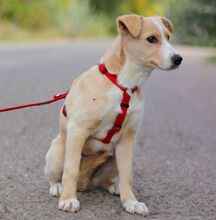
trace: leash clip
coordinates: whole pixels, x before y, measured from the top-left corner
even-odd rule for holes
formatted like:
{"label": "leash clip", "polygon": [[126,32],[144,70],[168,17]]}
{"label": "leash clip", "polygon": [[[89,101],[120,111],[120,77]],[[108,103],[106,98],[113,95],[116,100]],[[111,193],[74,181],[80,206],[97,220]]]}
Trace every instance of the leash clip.
{"label": "leash clip", "polygon": [[68,92],[64,93],[60,93],[53,96],[54,99],[62,99],[66,98],[66,97],[68,93]]}
{"label": "leash clip", "polygon": [[57,98],[61,96],[63,94],[60,93],[55,95],[54,94],[54,98]]}

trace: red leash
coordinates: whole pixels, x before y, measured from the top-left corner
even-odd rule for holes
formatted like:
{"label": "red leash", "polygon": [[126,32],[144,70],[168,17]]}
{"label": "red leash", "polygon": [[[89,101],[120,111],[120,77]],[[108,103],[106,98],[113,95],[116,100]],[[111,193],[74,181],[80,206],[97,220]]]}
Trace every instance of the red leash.
{"label": "red leash", "polygon": [[32,103],[23,105],[10,107],[6,108],[2,108],[2,110],[0,107],[0,112],[4,112],[11,111],[19,109],[31,107],[36,106],[38,106],[50,104],[54,102],[56,102],[60,100],[65,99],[68,93],[68,91],[65,93],[58,94],[54,96],[52,96],[54,97],[50,100],[45,101],[36,103]]}

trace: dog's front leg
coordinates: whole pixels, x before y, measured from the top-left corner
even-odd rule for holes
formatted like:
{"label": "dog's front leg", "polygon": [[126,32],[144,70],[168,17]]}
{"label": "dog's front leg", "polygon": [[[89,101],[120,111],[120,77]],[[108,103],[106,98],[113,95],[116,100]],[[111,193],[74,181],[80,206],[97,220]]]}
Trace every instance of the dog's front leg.
{"label": "dog's front leg", "polygon": [[62,181],[63,186],[63,190],[60,197],[59,204],[59,209],[70,212],[77,212],[79,209],[80,205],[78,200],[77,199],[76,194],[77,184],[79,176],[79,171],[81,155],[82,149],[86,139],[88,136],[88,130],[84,128],[73,123],[68,123],[67,132],[66,148],[65,157],[65,158]]}
{"label": "dog's front leg", "polygon": [[120,196],[121,198],[122,204],[126,211],[130,213],[134,213],[141,214],[145,216],[148,215],[148,210],[144,203],[138,202],[132,191],[132,166],[133,152],[135,141],[135,137],[136,133],[134,129],[130,128],[127,128],[122,137],[116,148],[116,160],[119,173],[120,182],[119,183]]}

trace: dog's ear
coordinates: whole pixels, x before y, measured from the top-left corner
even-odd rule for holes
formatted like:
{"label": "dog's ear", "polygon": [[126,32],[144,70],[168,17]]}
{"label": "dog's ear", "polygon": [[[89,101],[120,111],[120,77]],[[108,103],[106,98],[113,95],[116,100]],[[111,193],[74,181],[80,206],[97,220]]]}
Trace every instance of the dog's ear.
{"label": "dog's ear", "polygon": [[141,31],[142,23],[142,17],[135,14],[131,14],[129,15],[125,15],[118,17],[116,21],[118,29],[120,34],[124,34],[129,33],[134,37],[138,37]]}
{"label": "dog's ear", "polygon": [[161,20],[164,26],[168,29],[170,33],[173,33],[174,29],[174,27],[171,21],[168,19],[164,17],[160,17]]}

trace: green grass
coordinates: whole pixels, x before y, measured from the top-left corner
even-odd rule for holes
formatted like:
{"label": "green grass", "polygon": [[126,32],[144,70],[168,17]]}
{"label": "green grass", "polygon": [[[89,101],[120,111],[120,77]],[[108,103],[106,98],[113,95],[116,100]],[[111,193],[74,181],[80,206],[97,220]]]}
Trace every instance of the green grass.
{"label": "green grass", "polygon": [[41,29],[25,29],[14,24],[9,22],[3,23],[2,24],[0,20],[0,42],[23,42],[27,41],[60,40],[67,40],[81,38],[94,38],[96,37],[100,39],[105,38],[112,36],[109,30],[106,29],[109,23],[106,19],[101,16],[98,16],[97,19],[90,17],[87,23],[86,19],[78,19],[78,14],[76,18],[76,14],[76,13],[69,13],[68,17],[71,14],[75,17],[71,18],[65,19],[65,22],[61,23],[61,25],[53,27],[49,27]]}
{"label": "green grass", "polygon": [[17,26],[10,24],[1,24],[0,22],[1,27],[0,32],[0,42],[21,42],[28,41],[47,40],[67,38],[67,36],[65,36],[61,33],[56,30],[52,29],[40,30],[42,31],[25,30],[17,27]]}
{"label": "green grass", "polygon": [[212,56],[208,58],[208,62],[216,64],[216,55]]}

